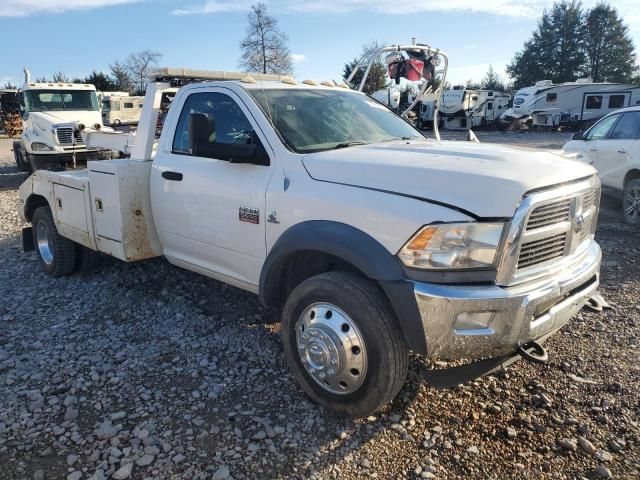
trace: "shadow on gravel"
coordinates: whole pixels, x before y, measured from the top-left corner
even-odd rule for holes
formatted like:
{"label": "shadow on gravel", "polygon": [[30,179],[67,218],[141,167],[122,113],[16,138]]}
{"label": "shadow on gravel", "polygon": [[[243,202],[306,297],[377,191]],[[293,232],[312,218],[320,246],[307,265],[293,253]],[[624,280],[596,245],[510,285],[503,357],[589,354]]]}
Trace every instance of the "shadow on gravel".
{"label": "shadow on gravel", "polygon": [[18,171],[17,166],[2,166],[0,169],[0,190],[13,190],[17,189],[22,182],[28,177],[28,174],[23,172]]}

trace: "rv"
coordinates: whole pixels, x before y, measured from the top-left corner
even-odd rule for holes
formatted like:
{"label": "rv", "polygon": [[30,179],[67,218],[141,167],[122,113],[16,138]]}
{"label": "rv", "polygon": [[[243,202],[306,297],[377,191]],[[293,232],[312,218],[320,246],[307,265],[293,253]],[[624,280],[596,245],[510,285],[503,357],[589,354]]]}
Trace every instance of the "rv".
{"label": "rv", "polygon": [[501,121],[511,123],[515,126],[526,124],[534,126],[555,128],[566,127],[580,129],[592,124],[597,120],[611,112],[624,107],[640,105],[640,86],[611,83],[594,83],[589,78],[560,84],[554,84],[549,80],[538,81],[534,86],[519,89],[515,95],[512,108],[502,114]]}
{"label": "rv", "polygon": [[511,96],[503,92],[492,90],[480,90],[459,88],[443,91],[440,107],[440,112],[442,125],[445,129],[456,130],[462,130],[493,125],[497,122],[500,116],[509,106]]}
{"label": "rv", "polygon": [[138,124],[143,105],[144,97],[140,96],[103,95],[102,100],[102,116],[104,125],[118,126],[126,124]]}

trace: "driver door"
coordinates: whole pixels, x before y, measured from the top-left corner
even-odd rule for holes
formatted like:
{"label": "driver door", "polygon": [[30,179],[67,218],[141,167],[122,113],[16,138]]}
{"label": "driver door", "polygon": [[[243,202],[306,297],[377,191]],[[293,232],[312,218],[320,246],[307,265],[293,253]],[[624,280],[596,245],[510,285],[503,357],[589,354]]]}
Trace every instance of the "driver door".
{"label": "driver door", "polygon": [[193,89],[181,99],[180,114],[170,151],[159,151],[154,159],[151,180],[151,189],[154,218],[165,256],[174,263],[250,290],[257,289],[261,267],[266,255],[265,232],[265,198],[268,185],[273,172],[273,166],[233,163],[226,160],[192,155],[189,142],[190,113],[206,114],[211,126],[210,142],[221,144],[248,144],[259,140],[269,153],[272,153],[249,111],[238,96],[226,89],[218,88]]}
{"label": "driver door", "polygon": [[607,137],[614,126],[618,121],[621,115],[617,114],[603,118],[590,129],[586,133],[584,137],[583,144],[582,153],[586,158],[589,164],[593,165],[598,170],[598,164],[599,152],[602,147],[602,141]]}

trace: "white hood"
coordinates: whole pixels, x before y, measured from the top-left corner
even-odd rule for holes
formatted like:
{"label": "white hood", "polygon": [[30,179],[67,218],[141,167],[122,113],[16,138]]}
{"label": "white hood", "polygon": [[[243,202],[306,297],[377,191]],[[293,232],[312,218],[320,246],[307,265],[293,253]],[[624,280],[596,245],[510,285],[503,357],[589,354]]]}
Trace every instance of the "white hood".
{"label": "white hood", "polygon": [[56,124],[67,123],[73,123],[78,122],[92,128],[96,123],[102,125],[101,115],[100,111],[57,111],[53,112],[29,112],[30,119],[40,127],[44,129]]}
{"label": "white hood", "polygon": [[564,158],[556,154],[523,148],[517,148],[494,144],[480,144],[472,142],[443,142],[420,141],[416,142],[391,142],[382,144],[359,146],[310,154],[303,157],[303,164],[313,179],[351,185],[427,199],[463,209],[479,217],[511,217],[524,195],[529,191],[593,175],[597,172],[590,166]]}

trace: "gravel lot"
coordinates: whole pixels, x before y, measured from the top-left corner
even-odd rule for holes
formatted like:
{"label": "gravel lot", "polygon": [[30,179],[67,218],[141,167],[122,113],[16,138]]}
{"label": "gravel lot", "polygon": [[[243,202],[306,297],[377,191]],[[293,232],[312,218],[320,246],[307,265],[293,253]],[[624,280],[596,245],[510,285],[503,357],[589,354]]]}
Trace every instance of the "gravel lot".
{"label": "gravel lot", "polygon": [[[296,385],[284,362],[275,312],[263,310],[253,295],[174,267],[159,259],[134,265],[113,262],[100,271],[51,280],[41,272],[34,253],[22,253],[16,189],[26,176],[16,172],[8,139],[0,139],[0,478],[96,478],[248,479],[405,478],[637,478],[640,474],[640,291],[638,231],[622,224],[617,202],[604,200],[598,236],[605,253],[602,294],[615,307],[602,314],[583,312],[546,344],[551,358],[546,366],[518,362],[505,371],[449,389],[435,388],[435,372],[444,367],[412,358],[409,381],[397,400],[385,411],[360,421],[340,418],[311,404]],[[480,139],[559,148],[571,134],[501,133],[479,132]]]}

